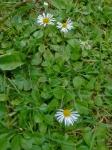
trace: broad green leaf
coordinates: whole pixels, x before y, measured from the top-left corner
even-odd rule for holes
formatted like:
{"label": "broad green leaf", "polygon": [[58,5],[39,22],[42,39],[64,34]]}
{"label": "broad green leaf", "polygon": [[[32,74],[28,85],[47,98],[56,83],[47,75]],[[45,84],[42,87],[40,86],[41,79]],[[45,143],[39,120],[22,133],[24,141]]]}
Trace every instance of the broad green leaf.
{"label": "broad green leaf", "polygon": [[80,59],[80,58],[82,54],[80,47],[75,39],[72,39],[67,41],[69,45],[69,48],[71,52],[71,59],[75,61],[79,59]]}
{"label": "broad green leaf", "polygon": [[52,0],[51,3],[52,5],[58,9],[63,9],[70,10],[68,9],[72,8],[73,4],[72,5],[73,0],[69,0],[71,1],[67,0],[66,1],[64,0]]}
{"label": "broad green leaf", "polygon": [[78,76],[76,77],[74,77],[73,82],[73,84],[74,88],[78,89],[81,88],[82,85],[84,85],[85,81],[82,77]]}
{"label": "broad green leaf", "polygon": [[48,110],[51,111],[55,110],[57,108],[58,104],[58,103],[57,99],[53,99],[49,104],[48,106]]}
{"label": "broad green leaf", "polygon": [[107,150],[106,147],[106,143],[105,145],[107,133],[107,128],[105,124],[101,123],[99,123],[96,127],[94,133],[93,137],[94,135],[94,137],[91,142],[91,149],[93,149],[95,143],[97,143],[97,149],[106,150]]}
{"label": "broad green leaf", "polygon": [[53,95],[54,93],[55,98],[60,99],[60,100],[63,99],[63,98],[65,94],[65,92],[63,88],[59,87],[55,88],[53,91]]}
{"label": "broad green leaf", "polygon": [[87,83],[86,87],[89,91],[90,90],[94,89],[96,80],[96,78],[91,78],[89,82]]}
{"label": "broad green leaf", "polygon": [[105,124],[101,123],[100,123],[98,127],[96,128],[95,133],[96,137],[101,139],[105,137],[107,132],[107,128]]}
{"label": "broad green leaf", "polygon": [[87,105],[86,105],[81,101],[77,101],[79,102],[75,102],[75,106],[78,111],[82,114],[88,114],[90,111]]}
{"label": "broad green leaf", "polygon": [[20,66],[24,64],[22,59],[23,57],[21,53],[17,52],[15,52],[6,54],[0,56],[0,69],[5,70],[11,70],[15,69]]}
{"label": "broad green leaf", "polygon": [[32,65],[38,65],[42,62],[42,58],[40,54],[41,53],[37,53],[33,56],[32,63],[31,61]]}
{"label": "broad green leaf", "polygon": [[70,46],[74,48],[76,44],[76,40],[75,39],[71,39],[67,41]]}
{"label": "broad green leaf", "polygon": [[74,61],[79,60],[81,56],[81,51],[79,47],[77,46],[75,46],[75,47],[71,49],[71,59]]}
{"label": "broad green leaf", "polygon": [[18,150],[21,150],[21,140],[22,136],[21,135],[17,135],[15,136],[14,136],[11,142],[11,150],[16,150],[14,149]]}
{"label": "broad green leaf", "polygon": [[[8,133],[1,133],[0,136],[0,142],[2,138],[3,139],[4,139],[8,137]],[[0,107],[0,109],[1,109],[1,108]]]}
{"label": "broad green leaf", "polygon": [[46,112],[48,108],[48,105],[44,103],[39,107],[39,110],[42,112]]}
{"label": "broad green leaf", "polygon": [[2,150],[6,150],[10,147],[9,140],[7,137],[3,137],[5,138],[0,139],[0,149]]}
{"label": "broad green leaf", "polygon": [[67,101],[71,101],[71,100],[75,99],[75,94],[73,90],[73,89],[68,90],[70,89],[68,89],[65,94],[65,98]]}
{"label": "broad green leaf", "polygon": [[54,116],[48,114],[47,116],[46,114],[44,121],[45,119],[45,124],[48,125],[53,126],[54,122],[53,123]]}
{"label": "broad green leaf", "polygon": [[41,30],[37,31],[32,35],[37,39],[39,39],[43,37],[43,31]]}
{"label": "broad green leaf", "polygon": [[83,136],[84,140],[89,147],[90,147],[92,139],[92,129],[88,127],[87,126],[84,130]]}
{"label": "broad green leaf", "polygon": [[66,7],[64,0],[52,0],[51,2],[53,6],[54,6],[58,9],[65,9]]}
{"label": "broad green leaf", "polygon": [[21,147],[25,150],[32,150],[33,142],[34,144],[34,139],[31,137],[27,137],[29,138],[21,138]]}
{"label": "broad green leaf", "polygon": [[20,77],[15,78],[17,79],[11,80],[9,81],[13,83],[11,84],[15,84],[18,88],[19,90],[23,90],[27,91],[31,89],[32,88],[31,85],[31,81],[30,80],[26,80],[25,78],[20,76]]}
{"label": "broad green leaf", "polygon": [[37,123],[42,123],[43,121],[43,115],[42,117],[41,113],[35,113],[34,116],[34,121]]}

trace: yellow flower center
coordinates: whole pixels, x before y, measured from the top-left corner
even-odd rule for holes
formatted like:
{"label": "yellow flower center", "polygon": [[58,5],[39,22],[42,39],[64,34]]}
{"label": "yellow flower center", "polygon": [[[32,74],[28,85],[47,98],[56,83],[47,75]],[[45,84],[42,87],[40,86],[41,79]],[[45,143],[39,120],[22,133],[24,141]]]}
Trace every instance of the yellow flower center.
{"label": "yellow flower center", "polygon": [[44,18],[43,21],[44,24],[48,24],[49,22],[49,18]]}
{"label": "yellow flower center", "polygon": [[71,111],[67,109],[66,109],[63,111],[64,117],[69,117],[71,115]]}
{"label": "yellow flower center", "polygon": [[65,28],[67,27],[67,23],[63,23],[62,27]]}

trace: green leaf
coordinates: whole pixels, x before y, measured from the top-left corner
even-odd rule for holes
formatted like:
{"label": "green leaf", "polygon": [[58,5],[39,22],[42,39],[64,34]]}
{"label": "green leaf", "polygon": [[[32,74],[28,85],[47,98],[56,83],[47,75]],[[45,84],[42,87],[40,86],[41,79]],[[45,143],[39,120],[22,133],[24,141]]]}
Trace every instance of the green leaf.
{"label": "green leaf", "polygon": [[31,149],[32,150],[42,150],[40,146],[36,145],[33,145]]}
{"label": "green leaf", "polygon": [[67,41],[70,46],[74,48],[76,44],[76,40],[75,39],[71,39]]}
{"label": "green leaf", "polygon": [[15,69],[20,66],[24,64],[22,60],[23,58],[22,59],[22,54],[18,52],[15,52],[6,54],[0,56],[0,69],[5,70],[11,70]]}
{"label": "green leaf", "polygon": [[15,78],[17,79],[10,80],[11,83],[16,85],[19,90],[23,90],[22,89],[26,91],[30,90],[32,87],[31,81],[30,80],[26,80],[24,77],[20,76],[20,77]]}
{"label": "green leaf", "polygon": [[51,2],[53,6],[57,8],[58,9],[65,9],[65,4],[64,0],[52,0]]}
{"label": "green leaf", "polygon": [[79,59],[80,59],[81,55],[81,51],[79,47],[77,46],[73,48],[72,47],[71,54],[71,59],[75,61]]}
{"label": "green leaf", "polygon": [[102,97],[97,95],[95,98],[95,104],[98,106],[102,106],[103,102]]}
{"label": "green leaf", "polygon": [[43,31],[41,30],[37,31],[32,35],[37,39],[39,39],[43,37]]}
{"label": "green leaf", "polygon": [[53,99],[49,104],[48,106],[48,110],[51,111],[55,110],[56,108],[57,106],[58,108],[58,103],[57,99]]}
{"label": "green leaf", "polygon": [[3,101],[1,102],[6,101],[7,101],[8,98],[7,95],[3,94],[0,94],[0,101]]}
{"label": "green leaf", "polygon": [[33,58],[31,64],[34,65],[38,65],[42,62],[42,58],[39,52],[37,53],[33,56]]}
{"label": "green leaf", "polygon": [[50,87],[46,86],[47,87],[44,87],[43,91],[41,93],[41,97],[45,99],[48,99],[52,97],[52,91]]}
{"label": "green leaf", "polygon": [[97,138],[101,139],[105,137],[107,132],[107,129],[105,124],[101,123],[100,123],[98,127],[96,129],[95,134]]}
{"label": "green leaf", "polygon": [[44,120],[45,120],[46,125],[51,125],[49,126],[53,125],[53,122],[54,116],[47,114],[49,115],[46,115]]}
{"label": "green leaf", "polygon": [[39,110],[42,112],[46,112],[48,108],[48,105],[44,103],[39,107]]}
{"label": "green leaf", "polygon": [[32,150],[32,146],[33,146],[34,139],[30,137],[26,138],[21,138],[21,147],[25,150]]}
{"label": "green leaf", "polygon": [[39,125],[39,129],[40,133],[45,134],[47,130],[47,127],[45,123],[40,123]]}
{"label": "green leaf", "polygon": [[89,150],[89,148],[87,146],[83,145],[81,145],[81,146],[76,149],[79,150]]}
{"label": "green leaf", "polygon": [[[74,143],[74,146],[66,145],[62,145],[62,150],[75,150],[76,147]],[[68,141],[67,143],[69,144]]]}
{"label": "green leaf", "polygon": [[90,147],[92,139],[92,129],[88,127],[87,126],[84,130],[83,136],[84,140],[89,147]]}
{"label": "green leaf", "polygon": [[43,116],[39,113],[35,113],[34,116],[34,121],[37,123],[42,123],[43,121]]}
{"label": "green leaf", "polygon": [[75,98],[75,94],[73,90],[74,89],[68,89],[65,94],[65,99],[68,101],[70,101]]}
{"label": "green leaf", "polygon": [[58,9],[63,9],[70,10],[68,9],[72,8],[73,4],[72,5],[73,0],[69,0],[71,1],[67,0],[66,1],[64,0],[52,0],[51,2],[53,6],[57,8]]}
{"label": "green leaf", "polygon": [[90,90],[94,89],[96,80],[96,78],[91,78],[87,85],[86,86],[87,89]]}
{"label": "green leaf", "polygon": [[65,93],[64,89],[60,87],[56,87],[53,91],[54,95],[57,99],[62,99],[64,97]]}
{"label": "green leaf", "polygon": [[79,59],[80,59],[80,58],[82,54],[80,47],[75,39],[71,39],[67,41],[69,45],[69,48],[71,52],[71,59],[75,61]]}
{"label": "green leaf", "polygon": [[21,150],[21,144],[20,146],[21,140],[22,137],[19,135],[15,135],[17,136],[14,136],[11,142],[11,150],[16,150],[14,149],[18,150]]}
{"label": "green leaf", "polygon": [[87,105],[85,105],[83,101],[78,101],[76,102],[75,103],[76,109],[77,109],[79,113],[84,114],[88,114],[90,111]]}
{"label": "green leaf", "polygon": [[3,150],[7,150],[10,146],[9,141],[7,137],[2,137],[4,138],[0,139],[0,149]]}
{"label": "green leaf", "polygon": [[107,128],[105,124],[101,123],[100,123],[96,126],[93,137],[95,138],[92,138],[91,145],[91,149],[95,148],[94,147],[94,144],[97,143],[97,149],[106,150],[107,150],[105,142],[106,142],[107,130]]}
{"label": "green leaf", "polygon": [[78,89],[81,88],[82,84],[83,86],[85,81],[82,77],[78,76],[73,79],[73,84],[74,88]]}

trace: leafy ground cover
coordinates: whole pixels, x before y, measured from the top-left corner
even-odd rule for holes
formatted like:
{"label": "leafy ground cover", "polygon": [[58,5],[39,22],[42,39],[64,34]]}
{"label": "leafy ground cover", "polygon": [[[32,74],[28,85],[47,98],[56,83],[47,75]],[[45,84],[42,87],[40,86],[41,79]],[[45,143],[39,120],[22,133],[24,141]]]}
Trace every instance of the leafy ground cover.
{"label": "leafy ground cover", "polygon": [[[44,5],[44,1],[40,0],[34,1],[27,1],[21,2],[13,0],[11,1],[1,1],[0,6],[1,17],[0,18],[0,26],[1,30],[0,39],[1,43],[0,56],[0,149],[3,150],[112,150],[112,27],[112,0],[48,0],[48,6]],[[73,29],[69,32],[65,34],[61,32],[56,26],[57,25],[44,27],[38,25],[36,22],[37,16],[44,12],[52,13],[56,21],[62,21],[70,18],[73,22]],[[58,123],[54,116],[58,108],[66,108],[75,110],[80,114],[80,118],[75,122],[73,126],[66,127],[62,124]]]}

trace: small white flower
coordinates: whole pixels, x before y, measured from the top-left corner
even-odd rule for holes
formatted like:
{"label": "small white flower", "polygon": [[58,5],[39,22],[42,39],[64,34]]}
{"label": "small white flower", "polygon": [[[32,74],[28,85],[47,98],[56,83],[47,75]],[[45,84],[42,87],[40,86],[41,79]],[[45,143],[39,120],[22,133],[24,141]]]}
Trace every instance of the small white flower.
{"label": "small white flower", "polygon": [[88,41],[81,41],[80,39],[80,44],[82,49],[89,49],[87,50],[91,49],[91,46],[90,41],[86,40]]}
{"label": "small white flower", "polygon": [[49,25],[53,25],[55,20],[53,17],[53,15],[48,13],[47,14],[43,13],[43,14],[38,16],[37,21],[37,23],[45,27],[45,26]]}
{"label": "small white flower", "polygon": [[48,3],[46,2],[44,2],[44,6],[48,6]]}
{"label": "small white flower", "polygon": [[78,117],[80,116],[77,111],[73,111],[68,109],[64,109],[63,111],[63,109],[60,109],[56,112],[55,116],[58,122],[62,123],[63,121],[65,125],[66,126],[73,125],[74,122],[77,121]]}
{"label": "small white flower", "polygon": [[71,20],[69,19],[66,20],[68,21],[61,23],[62,22],[57,22],[57,28],[61,30],[61,32],[67,33],[65,32],[67,32],[73,28],[73,24]]}

